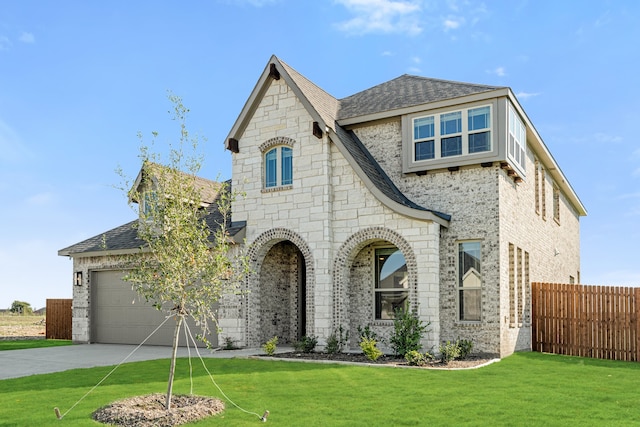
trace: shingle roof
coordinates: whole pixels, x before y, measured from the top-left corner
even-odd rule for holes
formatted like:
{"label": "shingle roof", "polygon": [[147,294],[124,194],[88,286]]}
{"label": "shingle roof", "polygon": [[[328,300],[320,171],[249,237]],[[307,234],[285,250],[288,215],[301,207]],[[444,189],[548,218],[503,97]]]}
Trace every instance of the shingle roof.
{"label": "shingle roof", "polygon": [[337,116],[339,105],[339,101],[321,88],[309,80],[287,64],[280,60],[283,67],[302,92],[305,97],[320,116],[325,124],[333,128]]}
{"label": "shingle roof", "polygon": [[[139,220],[135,220],[65,248],[58,251],[58,255],[65,256],[101,252],[118,252],[143,248],[147,243],[138,237],[136,227]],[[206,208],[208,214],[205,218],[211,232],[210,237],[213,243],[213,236],[223,219],[218,207],[217,198]],[[245,221],[231,223],[228,217],[228,228],[230,236],[236,236],[246,225]],[[230,181],[226,188],[230,192]]]}
{"label": "shingle roof", "polygon": [[500,87],[474,84],[427,78],[405,74],[399,77],[339,100],[338,120],[400,109],[473,94],[500,89]]}
{"label": "shingle roof", "polygon": [[451,219],[450,215],[428,209],[415,203],[406,197],[397,187],[376,161],[370,153],[358,138],[353,131],[346,131],[341,127],[338,126],[336,131],[344,145],[365,173],[377,188],[393,201],[409,208],[430,212],[447,221]]}

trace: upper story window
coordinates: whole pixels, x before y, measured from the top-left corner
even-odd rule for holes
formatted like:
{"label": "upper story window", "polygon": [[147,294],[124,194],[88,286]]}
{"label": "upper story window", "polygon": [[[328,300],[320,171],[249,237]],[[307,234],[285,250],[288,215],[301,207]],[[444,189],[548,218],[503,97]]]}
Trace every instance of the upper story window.
{"label": "upper story window", "polygon": [[413,141],[414,161],[429,160],[492,151],[492,140],[491,136],[492,126],[492,109],[490,105],[479,107],[413,118],[412,122],[413,128]]}
{"label": "upper story window", "polygon": [[158,207],[158,195],[156,191],[151,190],[147,190],[143,192],[140,207],[140,217],[145,220],[152,221],[154,212]]}
{"label": "upper story window", "polygon": [[523,174],[525,173],[526,155],[526,127],[513,107],[509,102],[508,117],[508,158],[513,161]]}
{"label": "upper story window", "polygon": [[282,147],[276,147],[268,151],[264,156],[264,184],[266,188],[268,188],[291,185],[293,180],[293,174],[292,151],[290,147]]}

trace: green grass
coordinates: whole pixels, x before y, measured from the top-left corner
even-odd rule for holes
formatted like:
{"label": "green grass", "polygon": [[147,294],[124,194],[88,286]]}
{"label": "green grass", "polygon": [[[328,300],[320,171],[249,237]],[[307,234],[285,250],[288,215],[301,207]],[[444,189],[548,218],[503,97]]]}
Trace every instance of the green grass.
{"label": "green grass", "polygon": [[73,344],[71,340],[58,340],[40,339],[35,340],[0,340],[0,351],[11,350],[26,349],[47,347],[64,346]]}
{"label": "green grass", "polygon": [[[637,426],[640,419],[640,364],[531,353],[519,353],[485,368],[463,371],[444,371],[316,364],[259,360],[206,359],[207,365],[226,394],[244,409],[261,414],[266,408],[271,411],[267,425],[282,426],[572,426]],[[81,426],[99,425],[90,419],[92,411],[119,398],[156,392],[165,392],[168,360],[124,364],[58,422],[52,409],[57,405],[63,413],[69,409],[113,368],[107,367],[85,369],[0,381],[0,426],[48,425]],[[224,414],[192,425],[199,426],[236,426],[255,425],[261,421],[254,415],[248,415],[228,403]],[[198,361],[194,361],[194,394],[220,396]],[[189,393],[188,366],[186,359],[180,359],[174,393]]]}

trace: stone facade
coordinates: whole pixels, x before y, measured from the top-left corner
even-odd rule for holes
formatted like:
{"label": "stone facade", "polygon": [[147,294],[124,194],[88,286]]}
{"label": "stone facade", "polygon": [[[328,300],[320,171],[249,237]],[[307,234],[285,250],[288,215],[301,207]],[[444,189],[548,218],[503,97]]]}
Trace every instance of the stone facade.
{"label": "stone facade", "polygon": [[[441,157],[431,164],[418,161],[403,170],[411,149],[411,118],[426,114],[413,105],[400,112],[392,108],[366,117],[347,118],[341,129],[336,115],[339,102],[275,59],[263,74],[230,134],[228,149],[232,150],[232,187],[242,195],[233,202],[233,222],[244,223],[245,242],[251,270],[243,293],[224,296],[219,305],[220,342],[227,339],[244,346],[258,346],[275,335],[283,343],[292,343],[306,335],[318,337],[319,349],[339,328],[350,333],[349,348],[357,348],[358,328],[368,326],[386,342],[382,347],[386,352],[394,322],[375,318],[376,248],[395,248],[402,253],[406,266],[402,295],[408,295],[408,304],[429,327],[422,341],[424,350],[436,352],[441,343],[459,338],[471,340],[478,351],[505,356],[517,351],[531,349],[531,282],[580,282],[579,216],[587,214],[531,125],[527,124],[526,151],[519,148],[515,171],[507,152],[509,114],[525,116],[508,88],[475,87],[464,102],[444,89],[446,97],[436,103],[438,111],[452,111],[478,105],[491,105],[491,149],[484,153]],[[479,245],[478,320],[460,321],[461,287],[459,249],[461,244]],[[89,340],[90,286],[74,288],[74,341]],[[266,158],[273,153],[291,153],[293,179],[276,185],[265,184]],[[121,259],[113,256],[74,257],[74,267],[89,282],[93,270],[122,268]],[[383,190],[399,192],[402,197],[391,197]],[[378,174],[375,182],[364,170]],[[362,111],[369,111],[370,104],[363,102]],[[469,85],[462,83],[458,89],[468,91]]]}
{"label": "stone facade", "polygon": [[[408,174],[402,172],[402,122],[399,118],[375,121],[353,127],[354,132],[396,186],[415,203],[453,216],[449,226],[408,218],[386,207],[374,197],[326,133],[319,139],[312,135],[313,118],[285,80],[272,80],[239,139],[239,152],[233,155],[233,186],[247,196],[233,205],[234,221],[247,221],[247,243],[251,247],[253,275],[249,278],[245,309],[238,318],[222,319],[235,327],[226,331],[246,345],[257,345],[276,334],[291,343],[302,332],[319,337],[320,346],[340,325],[351,334],[350,347],[356,347],[357,328],[370,325],[379,336],[388,337],[392,330],[392,322],[373,319],[374,247],[384,245],[400,248],[407,262],[411,306],[430,327],[423,343],[425,349],[435,350],[442,341],[464,338],[472,340],[477,350],[502,355],[530,348],[530,282],[535,281],[566,281],[579,277],[579,215],[561,194],[558,199],[560,222],[553,220],[554,184],[547,174],[543,195],[535,173],[535,154],[529,149],[526,165],[528,175],[518,183],[499,162]],[[459,322],[458,243],[478,240],[481,244],[482,271],[481,322]],[[293,185],[267,190],[263,189],[263,154],[267,148],[284,144],[293,149]],[[535,187],[548,208],[545,219],[535,208]]]}

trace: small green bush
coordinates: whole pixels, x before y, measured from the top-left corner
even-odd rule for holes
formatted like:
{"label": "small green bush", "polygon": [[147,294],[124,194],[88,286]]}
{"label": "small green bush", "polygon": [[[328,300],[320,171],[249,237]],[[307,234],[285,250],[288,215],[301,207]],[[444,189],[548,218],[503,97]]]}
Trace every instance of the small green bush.
{"label": "small green bush", "polygon": [[347,342],[349,338],[349,331],[344,332],[344,330],[341,324],[338,329],[337,329],[329,336],[327,340],[326,349],[327,353],[332,354],[340,353],[343,349]]}
{"label": "small green bush", "polygon": [[473,342],[470,340],[462,339],[458,338],[457,342],[456,342],[460,350],[460,358],[463,359],[469,356],[471,353],[473,349]]}
{"label": "small green bush", "polygon": [[317,344],[317,336],[308,336],[304,335],[298,342],[294,343],[294,350],[305,353],[309,353],[313,352]]}
{"label": "small green bush", "polygon": [[441,356],[442,362],[446,364],[453,360],[454,360],[460,357],[460,348],[458,344],[448,341],[444,344],[440,345],[439,349]]}
{"label": "small green bush", "polygon": [[224,338],[224,344],[223,349],[226,350],[234,350],[238,348],[235,344],[235,341],[230,337],[228,336]]}
{"label": "small green bush", "polygon": [[423,333],[427,331],[429,323],[425,324],[420,320],[416,311],[396,309],[394,319],[394,331],[390,339],[390,344],[396,356],[400,356],[404,357],[409,351],[418,351],[422,348],[420,343]]}
{"label": "small green bush", "polygon": [[360,347],[367,358],[372,361],[376,361],[383,354],[381,350],[377,347],[377,340],[373,339],[362,337],[359,343]]}
{"label": "small green bush", "polygon": [[370,327],[370,325],[367,325],[363,328],[359,326],[357,327],[358,333],[361,338],[365,338],[374,340],[379,341],[378,338],[377,334]]}
{"label": "small green bush", "polygon": [[278,338],[279,337],[275,336],[274,337],[267,341],[262,347],[266,354],[270,356],[273,356],[277,348]]}
{"label": "small green bush", "polygon": [[405,359],[410,366],[422,366],[426,365],[429,361],[433,360],[433,355],[427,352],[421,353],[415,350],[410,350],[404,357]]}

